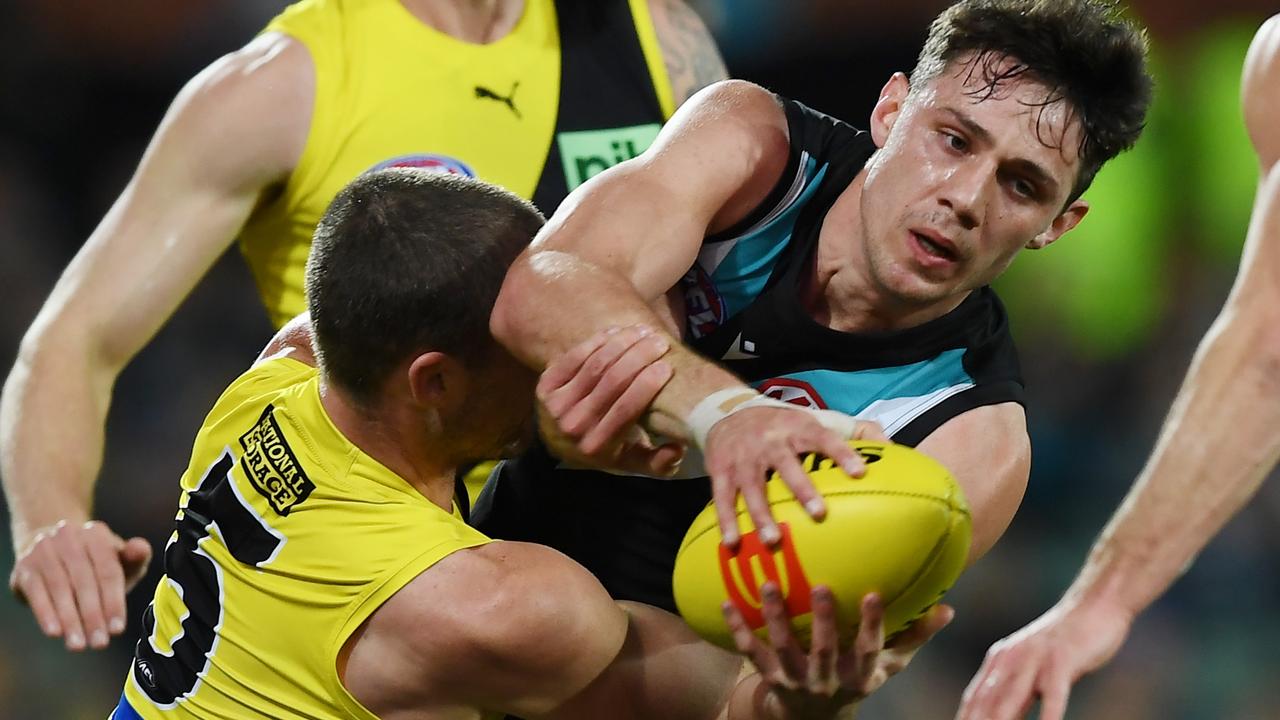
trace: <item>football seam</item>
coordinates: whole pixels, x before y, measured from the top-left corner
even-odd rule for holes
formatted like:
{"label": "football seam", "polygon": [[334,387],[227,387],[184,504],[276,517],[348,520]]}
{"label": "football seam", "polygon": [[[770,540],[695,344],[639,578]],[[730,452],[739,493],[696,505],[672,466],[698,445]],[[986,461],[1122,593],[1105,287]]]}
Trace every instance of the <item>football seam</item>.
{"label": "football seam", "polygon": [[[967,507],[958,506],[949,498],[940,498],[929,494],[887,490],[859,490],[855,489],[821,493],[822,497],[828,497],[854,495],[878,495],[908,497],[920,499],[942,505],[951,511],[971,516]],[[681,551],[698,540],[705,534],[713,530],[718,530],[719,524],[713,522],[705,529],[686,539],[681,546]],[[770,507],[787,502],[799,502],[793,497],[768,502]],[[736,516],[740,516],[747,511],[736,512]],[[949,537],[950,530],[943,537]]]}

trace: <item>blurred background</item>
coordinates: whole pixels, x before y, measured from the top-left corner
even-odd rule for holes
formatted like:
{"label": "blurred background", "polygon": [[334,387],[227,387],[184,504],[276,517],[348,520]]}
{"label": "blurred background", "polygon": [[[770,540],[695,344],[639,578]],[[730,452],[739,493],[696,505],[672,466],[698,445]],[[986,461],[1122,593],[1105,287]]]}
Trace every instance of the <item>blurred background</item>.
{"label": "blurred background", "polygon": [[[1240,67],[1248,40],[1277,0],[1143,0],[1129,5],[1150,29],[1158,88],[1147,131],[1136,150],[1109,164],[1086,196],[1095,205],[1086,222],[1063,242],[1020,258],[999,286],[1012,315],[1028,386],[1034,465],[1028,497],[1003,542],[963,578],[949,600],[959,609],[956,621],[864,707],[864,720],[948,719],[989,644],[1034,618],[1057,598],[1144,460],[1199,339],[1230,289],[1258,174],[1242,125],[1238,97]],[[61,0],[0,0],[0,289],[0,369],[8,372],[22,336],[62,269],[122,189],[168,103],[183,82],[214,58],[244,43],[287,3],[277,0]],[[1093,720],[1203,720],[1280,718],[1280,488],[1272,482],[1209,548],[1170,593],[1139,620],[1127,646],[1109,669],[1079,684],[1068,715]],[[96,511],[121,534],[147,536],[159,550],[168,536],[190,443],[212,401],[258,352],[271,333],[243,263],[234,249],[225,256],[159,336],[127,369],[116,388]],[[730,71],[861,126],[890,72],[910,69],[930,19],[949,3],[937,0],[693,0],[720,43]],[[130,630],[105,652],[72,655],[40,635],[26,608],[0,593],[0,718],[104,718],[118,699],[141,614],[158,576],[158,566],[131,598]],[[13,558],[7,525],[0,528],[0,562],[6,578]]]}

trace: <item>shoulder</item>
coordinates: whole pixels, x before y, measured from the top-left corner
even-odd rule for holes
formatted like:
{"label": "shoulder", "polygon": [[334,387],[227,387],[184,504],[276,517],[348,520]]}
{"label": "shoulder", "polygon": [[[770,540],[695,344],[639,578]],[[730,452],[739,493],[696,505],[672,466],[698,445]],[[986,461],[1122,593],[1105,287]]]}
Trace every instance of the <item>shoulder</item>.
{"label": "shoulder", "polygon": [[376,612],[368,630],[394,635],[405,652],[406,665],[426,674],[426,684],[460,704],[539,714],[576,695],[601,673],[618,653],[626,637],[628,618],[590,574],[566,557],[544,546],[512,542],[496,542],[452,554],[410,582]]}
{"label": "shoulder", "polygon": [[312,343],[312,335],[309,314],[304,312],[293,319],[280,328],[260,354],[255,363],[283,357],[288,357],[302,363],[313,367],[317,365]]}
{"label": "shoulder", "polygon": [[1280,15],[1274,15],[1263,24],[1255,36],[1246,58],[1242,83],[1242,102],[1246,124],[1255,147],[1265,168],[1269,168],[1280,161],[1280,128],[1275,121],[1280,112]]}
{"label": "shoulder", "polygon": [[174,101],[174,112],[165,120],[166,129],[191,138],[204,147],[208,162],[201,170],[214,179],[259,183],[289,173],[301,153],[309,127],[314,96],[315,76],[309,53],[298,40],[276,33],[267,33],[215,61],[189,81]]}
{"label": "shoulder", "polygon": [[728,73],[713,38],[700,17],[682,0],[646,0],[671,84],[675,103],[677,107],[700,89],[728,77]]}

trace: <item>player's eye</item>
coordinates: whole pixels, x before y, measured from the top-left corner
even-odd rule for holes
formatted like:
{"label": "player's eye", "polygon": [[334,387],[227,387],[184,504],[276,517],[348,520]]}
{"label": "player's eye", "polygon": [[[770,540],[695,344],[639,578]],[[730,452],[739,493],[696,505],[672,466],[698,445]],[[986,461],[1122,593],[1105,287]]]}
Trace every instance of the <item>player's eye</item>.
{"label": "player's eye", "polygon": [[963,137],[955,133],[944,130],[942,132],[944,142],[952,151],[963,152],[969,147],[967,140]]}

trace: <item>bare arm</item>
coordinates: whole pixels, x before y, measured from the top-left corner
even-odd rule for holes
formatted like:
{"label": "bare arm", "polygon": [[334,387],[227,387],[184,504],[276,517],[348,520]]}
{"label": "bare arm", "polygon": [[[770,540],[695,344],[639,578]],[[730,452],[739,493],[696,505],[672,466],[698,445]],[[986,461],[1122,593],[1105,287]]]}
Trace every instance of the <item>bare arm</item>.
{"label": "bare arm", "polygon": [[[507,274],[490,323],[495,337],[531,367],[542,369],[549,360],[610,325],[664,327],[652,308],[693,265],[705,236],[730,226],[762,202],[783,171],[790,153],[785,114],[773,95],[749,82],[725,81],[703,91],[679,110],[646,153],[594,177],[571,194]],[[645,425],[670,438],[701,441],[725,543],[735,544],[739,531],[733,514],[739,492],[766,542],[780,536],[763,494],[763,479],[775,469],[813,516],[821,517],[826,509],[796,457],[814,450],[839,461],[851,474],[861,474],[863,461],[833,432],[812,415],[779,402],[777,407],[751,407],[726,418],[705,424],[705,438],[696,434],[690,411],[718,390],[730,390],[736,405],[755,393],[727,371],[701,358],[673,338],[667,359],[673,374],[652,403]]]}
{"label": "bare arm", "polygon": [[[101,461],[104,425],[114,381],[125,364],[145,345],[235,236],[263,188],[284,178],[302,149],[309,121],[313,81],[310,60],[302,46],[279,36],[265,36],[218,61],[193,79],[174,101],[128,186],[63,274],[24,339],[0,401],[0,472],[11,511],[14,545],[20,559],[12,581],[16,590],[39,568],[23,566],[28,558],[58,565],[57,556],[29,556],[37,540],[51,539],[71,576],[50,579],[47,595],[60,605],[57,617],[42,611],[44,602],[28,596],[46,633],[67,636],[69,647],[80,648],[77,603],[86,623],[99,626],[89,567],[111,566],[110,553],[86,557],[84,546],[49,534],[78,532],[91,515],[93,489]],[[123,587],[104,588],[112,617],[122,619]],[[117,540],[102,526],[100,544],[115,545]],[[67,593],[70,583],[77,587],[74,604]]]}
{"label": "bare arm", "polygon": [[1014,402],[972,409],[946,422],[922,441],[917,448],[936,459],[949,469],[964,491],[972,514],[973,532],[968,563],[972,564],[989,550],[1006,530],[1021,502],[1028,482],[1031,458],[1030,445],[1023,408]]}
{"label": "bare arm", "polygon": [[[455,553],[420,575],[380,607],[348,643],[338,664],[343,683],[361,703],[385,720],[419,717],[424,708],[466,708],[550,720],[646,720],[787,720],[832,718],[904,666],[912,653],[950,618],[949,611],[938,612],[910,632],[910,641],[880,655],[883,609],[876,600],[864,605],[865,625],[860,629],[857,651],[837,649],[834,600],[827,591],[815,595],[814,643],[830,654],[822,669],[806,674],[802,657],[798,679],[785,681],[792,691],[778,691],[783,672],[774,655],[739,622],[754,648],[751,655],[778,677],[769,680],[749,667],[742,657],[701,641],[676,615],[637,603],[616,604],[589,573],[558,552],[538,545],[503,541]],[[775,593],[766,599],[765,612],[774,618],[786,616],[780,594]],[[773,640],[784,634],[794,648],[795,640],[786,630],[770,634]]]}
{"label": "bare arm", "polygon": [[701,19],[683,0],[649,0],[649,7],[672,88],[674,103],[678,107],[704,87],[728,78],[728,73],[714,41]]}
{"label": "bare arm", "polygon": [[1261,163],[1262,174],[1238,275],[1227,302],[1200,345],[1146,467],[1096,543],[1078,577],[1061,600],[1034,623],[992,647],[982,669],[968,688],[959,717],[1001,720],[1021,716],[1036,696],[1045,698],[1041,717],[1051,720],[1062,718],[1072,682],[1109,661],[1127,636],[1133,618],[1165,591],[1230,517],[1248,501],[1280,457],[1280,165],[1280,128],[1274,121],[1280,109],[1280,15],[1266,22],[1255,38],[1246,61],[1242,91],[1246,122]]}

